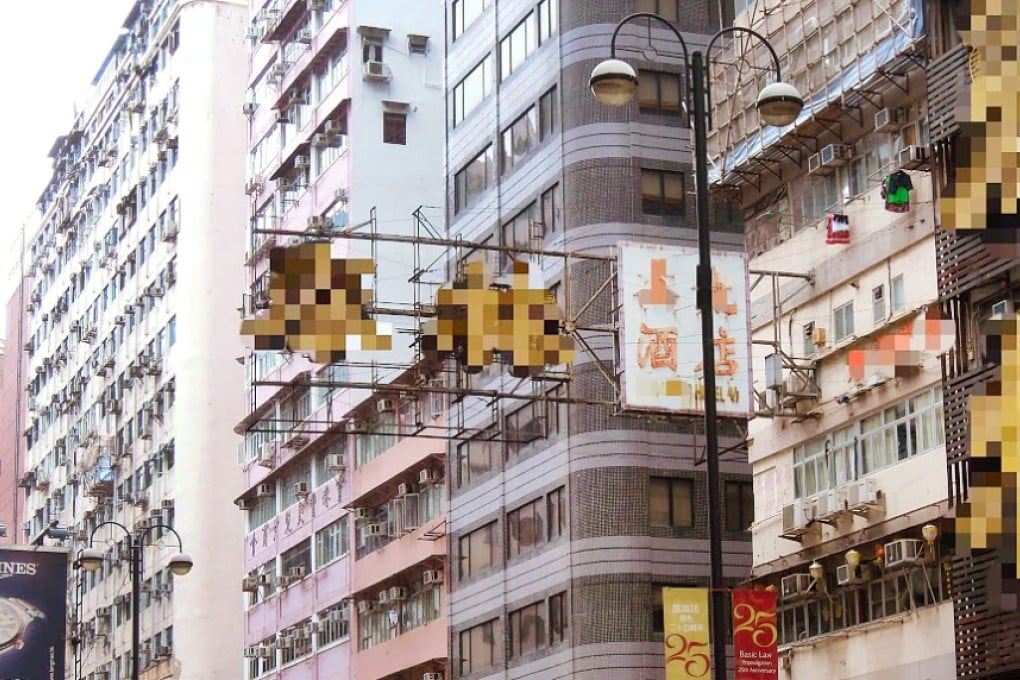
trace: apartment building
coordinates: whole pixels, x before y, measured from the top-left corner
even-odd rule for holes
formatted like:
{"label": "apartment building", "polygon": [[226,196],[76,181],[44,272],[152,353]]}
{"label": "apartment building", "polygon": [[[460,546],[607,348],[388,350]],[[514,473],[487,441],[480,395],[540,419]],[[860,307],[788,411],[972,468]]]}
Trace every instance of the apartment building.
{"label": "apartment building", "polygon": [[[375,272],[362,281],[372,292],[376,319],[382,307],[397,313],[391,350],[375,353],[350,350],[342,363],[322,364],[311,352],[255,350],[242,357],[248,374],[247,413],[235,430],[244,437],[238,458],[246,481],[236,503],[244,512],[244,577],[232,587],[245,592],[244,669],[247,678],[444,678],[446,664],[445,523],[443,402],[417,389],[434,378],[436,369],[416,362],[409,328],[420,296],[411,280],[429,261],[417,259],[422,251],[398,239],[422,233],[424,223],[441,224],[443,187],[442,11],[429,4],[378,0],[275,0],[254,7],[249,24],[249,89],[243,109],[248,118],[248,286],[241,312],[254,321],[270,314],[270,253],[303,243],[329,243],[333,258],[372,258]],[[395,383],[411,385],[407,391],[386,388]]]}
{"label": "apartment building", "polygon": [[[223,83],[244,83],[246,7],[235,2],[148,0],[135,3],[93,82],[91,94],[72,125],[52,145],[53,174],[39,200],[38,222],[25,247],[25,392],[24,525],[17,528],[19,542],[58,542],[69,528],[76,551],[89,542],[108,556],[98,572],[75,569],[69,587],[69,676],[93,680],[131,677],[131,541],[143,541],[140,617],[142,677],[236,678],[241,661],[241,602],[225,597],[241,572],[240,520],[231,504],[241,477],[229,454],[236,442],[228,424],[240,418],[243,372],[235,362],[234,291],[241,287],[244,244],[237,227],[245,217],[243,88],[223,87]],[[172,578],[167,561],[181,547],[194,558],[195,568],[187,578]],[[171,534],[154,525],[172,526],[184,541],[179,547]]]}
{"label": "apartment building", "polygon": [[[451,677],[664,678],[662,586],[707,586],[709,578],[708,519],[703,420],[696,416],[646,416],[621,410],[618,388],[621,373],[616,258],[621,240],[653,247],[696,245],[690,132],[680,121],[680,47],[666,29],[633,25],[623,29],[619,54],[641,71],[640,101],[612,111],[597,103],[587,86],[592,67],[609,56],[610,38],[618,22],[633,11],[657,11],[683,31],[693,49],[720,26],[719,3],[637,1],[596,3],[567,0],[452,0],[447,3],[447,218],[449,236],[465,243],[452,257],[451,272],[463,272],[465,262],[483,259],[488,272],[507,275],[513,263],[525,262],[558,300],[569,328],[584,327],[572,366],[550,366],[523,379],[500,364],[458,377],[456,387],[466,392],[450,406],[449,482]],[[733,583],[745,578],[750,565],[750,476],[741,448],[742,421],[725,417],[719,422],[725,504],[722,508],[724,576]],[[713,210],[713,249],[743,250],[741,226]],[[700,359],[700,342],[687,334],[673,349],[683,361]],[[642,50],[650,33],[658,51]]]}
{"label": "apartment building", "polygon": [[[761,416],[751,422],[749,456],[754,475],[753,584],[777,589],[781,665],[789,678],[957,677],[954,633],[952,508],[947,473],[947,399],[943,379],[944,364],[953,349],[952,325],[944,324],[936,243],[940,239],[937,177],[931,130],[942,111],[925,70],[927,56],[940,54],[955,42],[950,2],[839,3],[823,1],[782,3],[751,2],[738,9],[736,23],[762,32],[782,56],[783,76],[805,95],[806,108],[793,126],[767,133],[750,119],[753,103],[744,91],[754,74],[724,85],[715,95],[716,179],[742,200],[751,268],[763,283],[752,296],[756,392]],[[721,60],[735,56],[732,44]]]}

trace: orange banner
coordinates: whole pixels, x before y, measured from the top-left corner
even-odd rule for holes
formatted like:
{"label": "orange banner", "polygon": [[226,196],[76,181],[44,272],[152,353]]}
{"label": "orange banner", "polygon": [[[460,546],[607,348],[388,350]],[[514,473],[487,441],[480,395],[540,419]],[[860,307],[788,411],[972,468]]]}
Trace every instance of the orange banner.
{"label": "orange banner", "polygon": [[663,588],[663,601],[666,680],[712,680],[711,668],[708,589],[701,588]]}
{"label": "orange banner", "polygon": [[735,590],[732,594],[732,608],[735,673],[735,680],[778,680],[778,635],[776,605],[776,593],[764,590]]}

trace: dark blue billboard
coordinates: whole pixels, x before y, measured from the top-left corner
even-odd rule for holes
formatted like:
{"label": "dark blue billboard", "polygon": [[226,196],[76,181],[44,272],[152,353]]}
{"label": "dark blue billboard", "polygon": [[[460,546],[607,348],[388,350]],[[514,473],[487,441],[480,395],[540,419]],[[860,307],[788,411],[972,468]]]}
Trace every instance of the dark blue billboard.
{"label": "dark blue billboard", "polygon": [[66,632],[66,599],[68,556],[66,551],[52,548],[8,547],[0,546],[0,680],[64,680]]}

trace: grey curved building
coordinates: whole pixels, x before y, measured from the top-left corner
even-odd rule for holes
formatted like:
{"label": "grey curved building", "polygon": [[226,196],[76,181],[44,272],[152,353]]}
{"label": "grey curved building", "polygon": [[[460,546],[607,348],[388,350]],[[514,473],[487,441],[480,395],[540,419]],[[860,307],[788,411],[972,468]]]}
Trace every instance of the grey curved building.
{"label": "grey curved building", "polygon": [[[640,100],[622,109],[606,110],[591,95],[586,84],[593,66],[609,55],[610,36],[617,22],[632,11],[656,11],[676,22],[692,48],[703,44],[725,19],[718,3],[681,0],[447,0],[447,154],[449,234],[466,242],[458,256],[469,259],[471,242],[501,245],[510,250],[489,257],[505,272],[511,260],[528,259],[541,270],[582,338],[573,365],[531,381],[526,390],[535,398],[487,400],[468,396],[453,403],[450,419],[459,429],[451,444],[449,482],[451,671],[454,677],[605,678],[664,678],[661,586],[709,584],[708,509],[705,479],[703,422],[696,418],[655,419],[621,412],[618,400],[620,299],[614,258],[619,241],[696,246],[690,131],[680,122],[680,49],[661,29],[651,32],[658,55],[642,49],[649,35],[642,25],[624,32],[620,44],[636,48],[624,55],[641,72]],[[724,574],[734,582],[746,578],[750,564],[749,526],[753,513],[742,423],[726,421],[720,426],[724,507],[718,509],[723,526]],[[714,248],[743,249],[741,222],[718,209],[712,214]],[[522,388],[520,380],[496,369],[461,378],[465,384],[509,391]],[[676,345],[679,353],[700,353],[700,336],[688,335]],[[577,256],[525,255],[521,249],[571,252]]]}

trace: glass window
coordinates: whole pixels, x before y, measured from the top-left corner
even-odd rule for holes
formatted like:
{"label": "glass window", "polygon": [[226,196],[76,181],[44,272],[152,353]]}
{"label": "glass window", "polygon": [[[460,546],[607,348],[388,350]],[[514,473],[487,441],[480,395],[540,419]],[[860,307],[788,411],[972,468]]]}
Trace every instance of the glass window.
{"label": "glass window", "polygon": [[547,499],[548,535],[548,540],[553,541],[566,534],[567,528],[567,517],[566,496],[565,487],[561,487],[548,494]]}
{"label": "glass window", "polygon": [[528,552],[545,543],[546,539],[545,518],[545,498],[540,498],[525,505],[507,514],[507,521],[509,537],[508,548],[508,555],[512,558]]}
{"label": "glass window", "polygon": [[459,577],[464,580],[500,562],[502,553],[497,532],[497,523],[493,522],[462,536],[459,540]]}
{"label": "glass window", "polygon": [[484,59],[454,87],[453,96],[453,125],[456,126],[486,98],[493,92],[493,68],[491,54]]}
{"label": "glass window", "polygon": [[483,193],[495,184],[495,157],[491,144],[455,175],[455,212],[458,213],[470,205]]}
{"label": "glass window", "polygon": [[693,511],[693,482],[689,479],[680,479],[657,477],[651,477],[649,485],[649,520],[651,526],[666,527],[690,527],[694,526]]}
{"label": "glass window", "polygon": [[510,613],[508,622],[509,654],[511,658],[517,657],[546,647],[547,643],[545,630],[546,612],[546,603],[542,601],[522,608]]}
{"label": "glass window", "polygon": [[349,515],[345,515],[339,519],[315,533],[315,560],[317,570],[349,552]]}
{"label": "glass window", "polygon": [[809,322],[803,326],[803,348],[804,356],[808,357],[814,354],[816,350],[814,340],[815,322]]}
{"label": "glass window", "polygon": [[345,604],[339,604],[318,612],[318,624],[317,647],[321,649],[322,647],[338,640],[349,638],[349,607]]}
{"label": "glass window", "polygon": [[681,77],[677,74],[646,70],[642,70],[639,75],[638,97],[640,113],[677,115],[681,110]]}
{"label": "glass window", "polygon": [[872,293],[873,303],[873,322],[876,326],[882,324],[885,320],[885,290],[883,285],[879,285],[873,289]]}
{"label": "glass window", "polygon": [[389,144],[406,145],[406,114],[402,113],[388,112],[383,112],[383,142]]}
{"label": "glass window", "polygon": [[906,300],[905,293],[904,276],[901,274],[893,278],[891,282],[891,302],[893,315],[905,310],[907,305]]}
{"label": "glass window", "polygon": [[495,661],[494,631],[496,620],[492,620],[461,632],[459,636],[460,658],[460,674],[465,675],[493,665]]}
{"label": "glass window", "polygon": [[796,497],[810,496],[828,488],[828,463],[825,450],[825,437],[810,441],[794,449],[794,476]]}
{"label": "glass window", "polygon": [[489,0],[454,0],[452,4],[452,39],[455,40],[470,26],[479,18],[489,4]]}
{"label": "glass window", "polygon": [[854,333],[854,307],[852,301],[836,308],[834,312],[834,336],[836,343],[853,335]]}
{"label": "glass window", "polygon": [[550,644],[554,645],[569,638],[569,625],[570,613],[567,607],[566,592],[551,596],[549,600]]}
{"label": "glass window", "polygon": [[471,439],[461,443],[457,446],[458,470],[458,486],[464,486],[468,484],[475,478],[496,468],[500,460],[501,445],[494,428],[490,428]]}
{"label": "glass window", "polygon": [[636,7],[636,11],[647,12],[651,12],[659,15],[668,21],[675,22],[679,21],[679,0],[638,0]]}
{"label": "glass window", "polygon": [[753,486],[751,482],[725,482],[726,524],[727,531],[742,531],[748,529],[753,521]]}
{"label": "glass window", "polygon": [[531,12],[500,42],[500,81],[504,80],[524,62],[538,47],[538,35],[537,16],[535,12]]}
{"label": "glass window", "polygon": [[683,173],[659,170],[641,169],[641,176],[642,212],[649,215],[674,216],[683,215],[684,195],[684,177]]}
{"label": "glass window", "polygon": [[284,551],[281,555],[281,575],[286,576],[290,576],[296,574],[295,570],[303,569],[305,576],[311,572],[312,566],[311,539],[305,539],[291,549]]}

